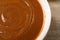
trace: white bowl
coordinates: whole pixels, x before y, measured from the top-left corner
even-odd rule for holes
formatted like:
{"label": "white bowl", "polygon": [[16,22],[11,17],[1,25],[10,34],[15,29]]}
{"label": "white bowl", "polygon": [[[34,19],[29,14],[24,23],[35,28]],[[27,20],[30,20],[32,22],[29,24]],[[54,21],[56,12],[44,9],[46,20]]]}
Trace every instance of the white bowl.
{"label": "white bowl", "polygon": [[36,39],[37,40],[43,40],[47,33],[50,26],[51,18],[51,13],[49,5],[47,0],[38,0],[38,1],[40,4],[42,8],[44,15],[44,17],[43,28],[42,28],[40,33]]}

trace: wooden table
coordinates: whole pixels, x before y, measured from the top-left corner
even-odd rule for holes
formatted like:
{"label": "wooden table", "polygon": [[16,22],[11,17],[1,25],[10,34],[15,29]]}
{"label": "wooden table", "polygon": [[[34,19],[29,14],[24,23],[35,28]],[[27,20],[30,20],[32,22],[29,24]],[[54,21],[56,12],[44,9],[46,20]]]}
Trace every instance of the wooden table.
{"label": "wooden table", "polygon": [[60,40],[60,1],[52,1],[54,2],[49,2],[51,8],[52,14],[52,18],[50,28],[47,34],[47,35],[44,40]]}

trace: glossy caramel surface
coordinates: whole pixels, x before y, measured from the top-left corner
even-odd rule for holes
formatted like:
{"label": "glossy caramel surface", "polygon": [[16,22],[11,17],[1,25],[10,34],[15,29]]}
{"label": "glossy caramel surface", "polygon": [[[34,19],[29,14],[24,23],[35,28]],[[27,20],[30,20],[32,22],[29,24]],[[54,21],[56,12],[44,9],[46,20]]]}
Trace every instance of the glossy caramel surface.
{"label": "glossy caramel surface", "polygon": [[0,0],[0,40],[35,40],[35,39],[38,35],[42,26],[43,20],[43,14],[42,9],[40,5],[37,0]]}

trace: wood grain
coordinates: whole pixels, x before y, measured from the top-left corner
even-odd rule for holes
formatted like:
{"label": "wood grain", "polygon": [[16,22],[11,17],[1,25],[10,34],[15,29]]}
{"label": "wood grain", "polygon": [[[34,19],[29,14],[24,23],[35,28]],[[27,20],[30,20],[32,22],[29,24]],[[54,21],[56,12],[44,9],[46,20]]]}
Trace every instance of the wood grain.
{"label": "wood grain", "polygon": [[53,1],[49,2],[51,8],[52,14],[52,18],[50,28],[45,38],[43,39],[46,40],[60,40],[60,1],[54,1],[52,2]]}

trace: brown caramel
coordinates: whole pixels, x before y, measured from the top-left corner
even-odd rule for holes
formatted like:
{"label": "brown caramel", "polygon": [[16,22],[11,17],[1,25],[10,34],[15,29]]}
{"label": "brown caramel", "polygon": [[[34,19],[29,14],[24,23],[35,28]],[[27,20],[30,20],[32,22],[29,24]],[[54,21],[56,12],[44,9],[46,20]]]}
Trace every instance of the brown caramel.
{"label": "brown caramel", "polygon": [[35,40],[35,39],[38,35],[42,27],[43,21],[43,14],[41,6],[37,0],[0,0],[0,40]]}

